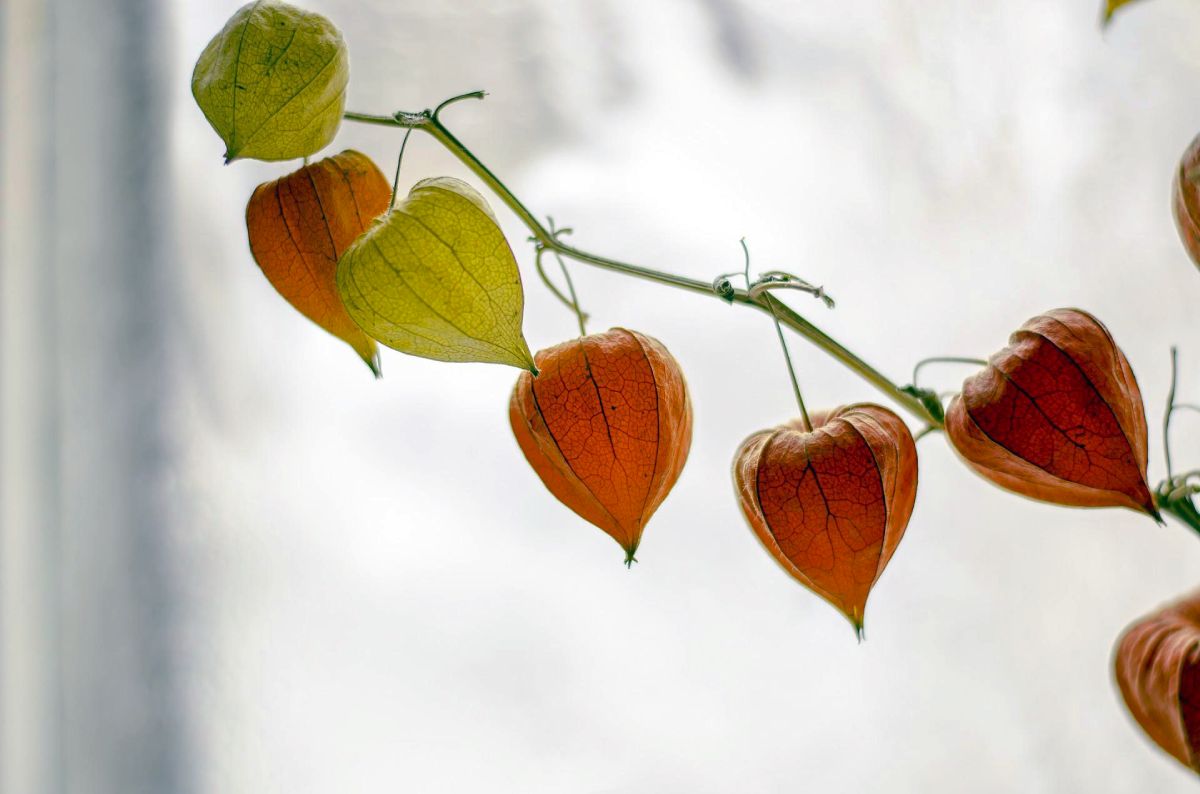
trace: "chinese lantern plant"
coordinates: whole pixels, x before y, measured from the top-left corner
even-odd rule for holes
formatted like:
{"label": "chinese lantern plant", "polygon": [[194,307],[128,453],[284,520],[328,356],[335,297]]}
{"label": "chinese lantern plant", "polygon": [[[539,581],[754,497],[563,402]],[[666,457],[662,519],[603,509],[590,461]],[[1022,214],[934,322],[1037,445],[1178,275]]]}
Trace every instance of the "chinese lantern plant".
{"label": "chinese lantern plant", "polygon": [[1176,170],[1172,184],[1172,206],[1177,229],[1182,243],[1193,263],[1200,267],[1200,136],[1197,136],[1186,149]]}
{"label": "chinese lantern plant", "polygon": [[550,492],[584,519],[606,532],[626,551],[626,565],[632,563],[647,522],[666,497],[682,471],[691,445],[692,409],[681,367],[660,342],[637,332],[616,328],[602,334],[584,336],[539,352],[536,359],[540,375],[521,374],[511,396],[509,413],[512,430],[527,460]]}
{"label": "chinese lantern plant", "polygon": [[741,508],[761,544],[787,573],[842,612],[862,636],[868,594],[894,553],[906,529],[914,505],[917,483],[917,452],[910,430],[894,412],[877,405],[859,404],[795,420],[777,428],[756,433],[745,440],[735,455],[733,473]]}
{"label": "chinese lantern plant", "polygon": [[327,18],[279,1],[259,0],[242,6],[200,54],[191,81],[193,95],[205,116],[226,145],[225,163],[244,158],[275,161],[308,157],[331,143],[341,123],[349,74],[348,51],[340,32]]}
{"label": "chinese lantern plant", "polygon": [[368,227],[373,220],[388,209],[392,189],[376,165],[363,154],[348,150],[256,188],[245,211],[250,250],[269,281],[295,308],[325,330],[349,344],[376,375],[380,375],[376,342],[350,317],[338,293],[335,279],[339,257]]}
{"label": "chinese lantern plant", "polygon": [[981,372],[965,380],[961,394],[954,397],[946,413],[946,433],[955,450],[979,474],[1006,489],[1031,498],[1069,506],[1132,508],[1160,520],[1147,480],[1147,427],[1140,391],[1129,364],[1104,325],[1088,313],[1075,309],[1059,309],[1032,318],[1011,336],[1010,345],[992,357]]}
{"label": "chinese lantern plant", "polygon": [[[1153,489],[1147,474],[1147,424],[1139,386],[1127,358],[1102,322],[1081,309],[1054,309],[1025,322],[946,406],[933,390],[893,382],[772,294],[785,288],[807,292],[832,304],[822,290],[784,271],[768,271],[751,280],[747,256],[744,287],[734,287],[729,274],[705,281],[612,259],[568,245],[552,223],[545,224],[441,121],[445,108],[483,92],[454,96],[429,111],[372,114],[343,111],[349,75],[347,46],[331,21],[285,3],[263,0],[240,8],[201,54],[191,80],[196,102],[225,145],[224,159],[305,160],[300,167],[256,189],[245,212],[250,249],[269,282],[299,311],[350,346],[378,373],[377,344],[437,361],[498,363],[522,370],[509,398],[509,420],[519,448],[546,489],[567,507],[614,539],[632,564],[648,523],[682,473],[692,441],[692,406],[682,369],[663,343],[644,332],[617,328],[589,336],[564,259],[722,300],[770,315],[785,352],[784,326],[849,368],[919,422],[919,437],[942,429],[965,464],[995,485],[1029,498],[1075,507],[1121,507],[1160,521],[1164,513],[1200,533],[1196,472],[1174,476],[1168,451],[1167,479]],[[751,434],[734,455],[734,493],[754,536],[787,574],[836,608],[861,632],[868,598],[897,549],[913,512],[918,476],[916,441],[902,418],[887,407],[860,402],[808,415],[790,358],[786,359],[800,418]],[[523,332],[524,289],[516,257],[483,193],[452,176],[421,180],[399,198],[400,162],[391,188],[368,156],[350,150],[309,164],[307,159],[332,143],[343,120],[402,129],[421,131],[454,155],[530,232],[540,279],[577,317],[580,335],[532,354]],[[1186,763],[1195,766],[1197,725],[1191,698],[1171,700],[1179,689],[1196,687],[1194,608],[1170,611],[1170,630],[1186,638],[1187,654],[1152,654],[1135,630],[1118,655],[1122,692],[1149,735]],[[1192,144],[1176,177],[1174,210],[1186,248],[1200,261],[1200,145]],[[560,290],[541,267],[546,253],[557,257],[568,290]],[[1165,425],[1177,408],[1172,387]]]}
{"label": "chinese lantern plant", "polygon": [[341,256],[337,270],[337,289],[350,315],[364,331],[390,347],[417,356],[451,362],[490,362],[534,370],[533,359],[522,331],[524,296],[516,261],[486,201],[473,188],[454,178],[425,179],[413,187],[408,197],[381,216]]}
{"label": "chinese lantern plant", "polygon": [[[542,382],[522,329],[524,294],[517,262],[485,198],[469,185],[451,177],[423,180],[400,202],[393,186],[388,204],[382,173],[365,155],[347,150],[259,187],[246,210],[251,249],[267,277],[290,302],[373,363],[377,341],[406,353],[445,361],[502,363],[527,370],[513,395],[511,418],[527,457],[549,456],[533,465],[551,491],[618,540],[631,556],[648,519],[680,472],[690,437],[690,406],[679,368],[660,343],[640,333],[620,331],[576,340],[542,352],[555,374]],[[348,76],[348,51],[339,31],[329,20],[284,3],[265,0],[240,8],[204,50],[192,76],[193,93],[210,123],[226,143],[226,160],[307,158],[332,141],[342,119],[425,132],[456,156],[528,227],[538,250],[537,270],[555,294],[578,312],[574,294],[569,300],[545,277],[540,260],[544,252],[764,311],[853,370],[925,425],[922,434],[945,427],[955,449],[980,475],[1022,495],[1070,506],[1127,506],[1156,518],[1163,509],[1199,531],[1190,492],[1169,481],[1152,491],[1146,476],[1146,424],[1140,393],[1128,362],[1103,324],[1080,309],[1055,310],[1028,322],[981,373],[969,379],[946,413],[937,394],[914,385],[898,386],[769,293],[783,287],[823,292],[786,273],[773,270],[737,289],[723,276],[710,283],[606,258],[568,245],[533,214],[441,121],[441,111],[456,101],[484,96],[478,91],[452,98],[431,110],[380,115],[342,112]],[[634,343],[641,354],[618,356],[621,379],[638,367],[650,375],[659,398],[677,384],[655,421],[646,420],[661,442],[647,472],[624,477],[629,449],[616,443],[625,418],[604,401],[605,389],[634,388],[618,378],[603,386],[605,357]],[[556,383],[589,383],[597,396],[591,421],[611,435],[603,489],[591,468],[569,466],[574,452],[551,409],[537,403]],[[769,436],[790,439],[784,446],[807,450],[789,434],[839,435],[887,412],[888,445],[896,461],[909,461],[900,420],[880,406],[833,410],[814,426],[780,428]],[[915,481],[915,463],[885,465],[876,460],[877,477]],[[771,529],[771,507],[761,497],[745,504],[751,521]],[[875,565],[879,574],[904,526],[889,525]],[[759,467],[777,450],[751,445],[742,451]]]}
{"label": "chinese lantern plant", "polygon": [[1126,705],[1137,723],[1160,748],[1194,771],[1200,772],[1200,590],[1139,620],[1129,627],[1118,641],[1114,659],[1115,677]]}

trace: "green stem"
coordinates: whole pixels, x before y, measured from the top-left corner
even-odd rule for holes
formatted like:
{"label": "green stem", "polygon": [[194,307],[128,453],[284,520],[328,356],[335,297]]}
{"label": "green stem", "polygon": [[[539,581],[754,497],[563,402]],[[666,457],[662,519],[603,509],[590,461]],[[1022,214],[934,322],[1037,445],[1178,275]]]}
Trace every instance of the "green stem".
{"label": "green stem", "polygon": [[542,264],[542,257],[546,249],[538,247],[535,254],[535,268],[545,287],[566,307],[574,312],[577,308],[572,302],[553,282],[546,273]]}
{"label": "green stem", "polygon": [[1157,505],[1162,512],[1170,515],[1200,535],[1200,513],[1190,499],[1182,499],[1170,501],[1160,499]]}
{"label": "green stem", "polygon": [[581,336],[587,336],[586,326],[587,314],[581,310],[573,283],[562,257],[555,254],[567,284],[570,296],[565,295],[553,282],[546,273],[542,264],[542,257],[548,249],[538,246],[535,256],[535,267],[543,283],[552,294],[565,306],[572,311],[577,320]]}
{"label": "green stem", "polygon": [[[821,349],[877,388],[889,398],[930,427],[941,429],[942,423],[917,398],[907,393],[885,376],[785,304],[766,292],[753,297],[745,289],[734,289],[724,294],[718,294],[711,283],[628,263],[594,254],[563,243],[519,200],[497,176],[442,124],[435,111],[427,110],[418,113],[398,112],[390,116],[348,112],[343,115],[346,120],[362,123],[421,130],[430,135],[474,173],[524,224],[538,243],[545,249],[586,264],[665,285],[751,307],[770,315]],[[452,99],[481,97],[480,91]]]}
{"label": "green stem", "polygon": [[984,360],[976,358],[955,356],[941,356],[923,359],[914,366],[911,383],[915,387],[917,387],[919,374],[920,370],[927,365],[935,363],[942,363],[963,364],[979,366],[985,366],[989,363]]}
{"label": "green stem", "polygon": [[1171,377],[1163,423],[1163,437],[1164,451],[1168,481],[1173,479],[1172,462],[1170,447],[1170,425],[1172,416],[1176,408],[1175,398],[1177,382],[1177,349],[1174,345],[1170,347],[1171,365]]}
{"label": "green stem", "polygon": [[397,200],[399,180],[403,158],[407,143],[411,134],[412,130],[411,128],[406,131],[399,151],[392,189],[392,194],[389,209],[394,209]]}
{"label": "green stem", "polygon": [[567,285],[570,296],[571,303],[577,319],[581,337],[587,335],[586,324],[586,316],[579,304],[576,291],[572,279],[562,256],[555,252],[555,256]]}
{"label": "green stem", "polygon": [[803,430],[807,433],[812,433],[813,427],[802,394],[782,329],[781,324],[778,317],[773,315],[774,325],[785,359],[786,365],[795,397],[800,413]]}

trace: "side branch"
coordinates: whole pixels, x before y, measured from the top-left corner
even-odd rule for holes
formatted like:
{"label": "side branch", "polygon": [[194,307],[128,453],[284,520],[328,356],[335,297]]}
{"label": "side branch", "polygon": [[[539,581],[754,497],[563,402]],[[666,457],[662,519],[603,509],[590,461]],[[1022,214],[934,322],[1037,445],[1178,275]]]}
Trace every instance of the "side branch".
{"label": "side branch", "polygon": [[[712,283],[628,263],[594,254],[564,243],[540,222],[492,171],[452,134],[440,120],[438,113],[451,102],[444,102],[435,110],[426,110],[418,113],[398,112],[390,116],[347,112],[343,117],[349,121],[425,131],[452,153],[492,190],[525,225],[540,248],[589,265],[757,309],[771,316],[852,370],[926,425],[926,431],[942,428],[943,422],[928,409],[922,401],[902,389],[885,376],[767,291],[752,295],[748,290],[731,288],[716,292]],[[453,99],[480,98],[483,92],[473,92]]]}

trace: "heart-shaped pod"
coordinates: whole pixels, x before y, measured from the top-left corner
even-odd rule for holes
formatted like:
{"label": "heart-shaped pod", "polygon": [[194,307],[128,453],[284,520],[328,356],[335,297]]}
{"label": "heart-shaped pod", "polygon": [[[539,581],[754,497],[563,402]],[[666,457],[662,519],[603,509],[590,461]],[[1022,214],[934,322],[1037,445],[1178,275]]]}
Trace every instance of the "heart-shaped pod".
{"label": "heart-shaped pod", "polygon": [[292,306],[325,330],[349,344],[378,376],[380,372],[376,342],[363,332],[348,313],[336,288],[337,259],[378,217],[387,211],[392,189],[381,171],[364,153],[348,150],[305,166],[277,180],[257,186],[246,208],[246,222],[251,253],[271,284]]}
{"label": "heart-shaped pod", "polygon": [[686,461],[691,444],[692,411],[684,377],[677,362],[659,341],[634,331],[616,328],[575,339],[536,353],[537,377],[522,372],[512,393],[509,414],[513,432],[527,460],[552,494],[581,517],[605,531],[625,549],[627,565],[632,562],[647,522],[669,493]]}
{"label": "heart-shaped pod", "polygon": [[861,634],[868,595],[895,552],[910,519],[916,495],[918,472],[916,446],[907,425],[893,412],[878,405],[856,404],[812,415],[813,430],[807,433],[798,421],[753,434],[744,441],[735,455],[733,477],[742,510],[759,541],[786,572],[841,611]]}
{"label": "heart-shaped pod", "polygon": [[529,369],[535,365],[523,334],[524,293],[516,259],[486,199],[466,183],[448,176],[419,181],[405,198],[380,217],[339,258],[336,279],[338,292],[351,317],[369,336],[392,348],[411,355],[449,362],[491,362]]}
{"label": "heart-shaped pod", "polygon": [[1194,264],[1200,267],[1200,136],[1197,136],[1190,144],[1183,155],[1174,177],[1172,188],[1172,208],[1177,228],[1181,241]]}
{"label": "heart-shaped pod", "polygon": [[282,2],[255,0],[237,10],[218,34],[208,44],[195,63],[191,84],[194,98],[212,126],[226,144],[225,163],[244,158],[277,161],[310,156],[331,143],[341,123],[349,74],[348,50],[340,32],[327,18]]}
{"label": "heart-shaped pod", "polygon": [[1115,655],[1115,676],[1125,703],[1138,723],[1154,742],[1178,760],[1195,771],[1200,772],[1200,591],[1195,591],[1179,601],[1141,619],[1126,630],[1118,642]]}
{"label": "heart-shaped pod", "polygon": [[1071,506],[1123,506],[1159,517],[1147,480],[1147,428],[1140,390],[1127,360],[1102,322],[1080,309],[1057,309],[1032,318],[1011,335],[1008,346],[991,357],[986,368],[965,380],[961,394],[953,399],[946,413],[945,430],[957,453],[977,472],[1001,487],[1034,499]]}

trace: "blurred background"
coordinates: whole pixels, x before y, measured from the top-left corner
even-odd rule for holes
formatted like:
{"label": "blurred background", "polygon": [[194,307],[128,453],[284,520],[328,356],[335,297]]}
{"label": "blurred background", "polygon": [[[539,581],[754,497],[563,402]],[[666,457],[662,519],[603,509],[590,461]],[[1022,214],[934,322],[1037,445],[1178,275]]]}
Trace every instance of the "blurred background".
{"label": "blurred background", "polygon": [[[6,794],[184,792],[854,792],[1165,792],[1190,790],[1195,779],[1146,740],[1123,709],[1111,678],[1112,645],[1126,624],[1200,580],[1200,540],[1176,523],[1160,528],[1128,511],[1069,511],[1008,496],[969,473],[939,435],[921,441],[921,489],[907,537],[871,597],[864,645],[840,615],[779,571],[746,529],[731,492],[730,456],[745,435],[791,417],[794,401],[770,323],[759,314],[575,264],[575,282],[594,329],[623,324],[661,338],[685,367],[695,406],[695,445],[681,481],[649,526],[632,572],[610,539],[554,501],[524,462],[507,424],[506,403],[516,372],[499,366],[442,364],[384,351],[383,380],[277,296],[249,257],[242,214],[252,188],[294,165],[220,161],[223,147],[190,97],[191,65],[238,5],[224,0],[5,0],[0,82],[0,789]],[[534,210],[572,227],[584,248],[704,279],[740,267],[739,237],[747,236],[757,270],[784,268],[827,288],[839,307],[791,299],[808,317],[902,384],[920,357],[991,354],[1024,319],[1051,307],[1079,305],[1104,319],[1132,362],[1148,404],[1152,483],[1164,476],[1160,423],[1172,343],[1181,345],[1181,397],[1200,400],[1200,277],[1178,243],[1168,208],[1171,173],[1200,124],[1200,8],[1187,0],[1136,3],[1102,33],[1097,0],[888,0],[477,0],[305,0],[343,29],[351,54],[350,110],[416,110],[481,87],[490,97],[447,110],[446,121]],[[526,335],[535,350],[572,336],[575,320],[537,283],[524,228],[497,207],[526,276]],[[880,399],[865,383],[797,338],[791,346],[810,407]],[[395,130],[346,124],[332,149],[361,148],[390,175],[401,137]],[[409,143],[400,188],[430,175],[470,176],[429,138]],[[1181,469],[1200,465],[1197,420],[1180,414],[1173,452]],[[970,370],[946,366],[924,372],[925,383],[952,390]]]}

